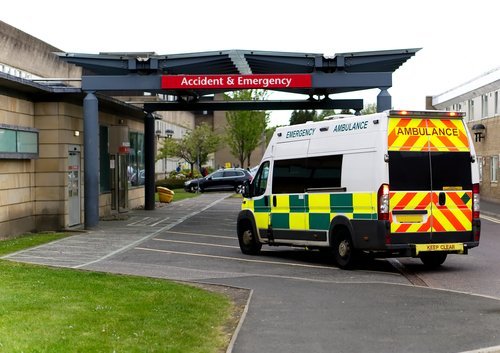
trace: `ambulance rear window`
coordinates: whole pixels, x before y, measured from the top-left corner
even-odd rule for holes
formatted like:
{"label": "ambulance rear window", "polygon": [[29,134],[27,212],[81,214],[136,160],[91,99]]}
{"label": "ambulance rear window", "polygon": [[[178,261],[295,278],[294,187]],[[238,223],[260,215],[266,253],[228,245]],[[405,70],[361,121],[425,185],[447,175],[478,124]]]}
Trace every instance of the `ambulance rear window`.
{"label": "ambulance rear window", "polygon": [[472,190],[471,169],[470,152],[411,152],[389,151],[389,181],[391,190],[396,191],[445,190],[451,189],[460,190]]}

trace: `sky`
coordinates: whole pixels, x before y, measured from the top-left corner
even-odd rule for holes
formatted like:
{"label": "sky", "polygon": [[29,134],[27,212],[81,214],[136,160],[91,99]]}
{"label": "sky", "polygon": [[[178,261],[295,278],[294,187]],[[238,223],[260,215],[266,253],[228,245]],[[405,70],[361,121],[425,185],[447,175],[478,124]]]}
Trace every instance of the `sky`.
{"label": "sky", "polygon": [[[153,0],[143,1],[117,0],[89,0],[76,2],[65,0],[17,0],[2,3],[1,20],[66,52],[95,54],[101,52],[155,52],[160,55],[234,49],[316,53],[332,56],[337,53],[416,48],[423,48],[393,74],[393,86],[389,91],[394,109],[425,109],[425,97],[442,93],[484,73],[500,66],[500,46],[498,42],[500,4],[493,0],[443,0],[439,1],[361,0],[340,1],[332,0],[301,1],[279,0],[195,0],[183,1]],[[379,90],[369,90],[340,95],[333,95],[329,98],[363,98],[365,105],[375,103]],[[287,125],[291,111],[271,111],[271,125]],[[275,92],[270,99],[297,99]]]}

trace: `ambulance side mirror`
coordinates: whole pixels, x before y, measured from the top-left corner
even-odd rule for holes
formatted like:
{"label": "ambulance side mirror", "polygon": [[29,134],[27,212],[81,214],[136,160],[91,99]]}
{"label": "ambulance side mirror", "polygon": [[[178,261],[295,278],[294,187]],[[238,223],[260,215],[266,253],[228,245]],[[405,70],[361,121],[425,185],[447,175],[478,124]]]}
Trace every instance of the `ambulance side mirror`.
{"label": "ambulance side mirror", "polygon": [[250,193],[251,188],[250,183],[248,180],[245,180],[243,184],[241,189],[241,193],[244,198],[250,198],[251,196],[251,191]]}

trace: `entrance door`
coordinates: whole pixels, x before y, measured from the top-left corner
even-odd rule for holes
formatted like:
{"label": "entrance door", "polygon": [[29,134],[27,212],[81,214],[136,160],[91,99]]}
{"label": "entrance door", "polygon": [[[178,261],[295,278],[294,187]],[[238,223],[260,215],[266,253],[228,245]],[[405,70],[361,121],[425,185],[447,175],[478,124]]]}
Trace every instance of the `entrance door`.
{"label": "entrance door", "polygon": [[124,212],[128,211],[128,185],[129,181],[128,164],[128,156],[124,154],[120,154],[116,155],[110,155],[111,197],[111,209],[120,212]]}
{"label": "entrance door", "polygon": [[81,223],[81,214],[80,191],[80,151],[76,150],[78,147],[71,147],[71,150],[69,151],[68,166],[67,174],[68,196],[69,224],[69,226],[77,225]]}

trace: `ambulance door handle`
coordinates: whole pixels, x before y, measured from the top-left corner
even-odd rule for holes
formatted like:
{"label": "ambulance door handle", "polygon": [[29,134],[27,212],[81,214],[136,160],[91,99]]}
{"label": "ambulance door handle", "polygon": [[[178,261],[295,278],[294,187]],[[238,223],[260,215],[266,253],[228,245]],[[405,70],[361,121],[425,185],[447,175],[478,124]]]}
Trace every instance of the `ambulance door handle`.
{"label": "ambulance door handle", "polygon": [[264,196],[264,204],[266,207],[269,206],[269,196]]}
{"label": "ambulance door handle", "polygon": [[277,205],[277,200],[276,195],[273,195],[273,207],[276,207]]}
{"label": "ambulance door handle", "polygon": [[440,206],[444,206],[446,203],[446,193],[444,192],[440,192],[439,195],[439,204]]}

